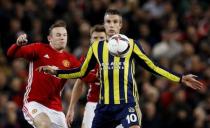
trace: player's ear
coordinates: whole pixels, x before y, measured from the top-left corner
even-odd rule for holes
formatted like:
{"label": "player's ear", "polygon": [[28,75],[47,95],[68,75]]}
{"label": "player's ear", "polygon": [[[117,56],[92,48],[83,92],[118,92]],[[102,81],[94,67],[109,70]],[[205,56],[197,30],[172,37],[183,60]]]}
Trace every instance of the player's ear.
{"label": "player's ear", "polygon": [[120,19],[120,30],[122,28],[123,20],[121,16]]}
{"label": "player's ear", "polygon": [[48,35],[47,38],[50,43],[52,39],[52,36],[50,35]]}

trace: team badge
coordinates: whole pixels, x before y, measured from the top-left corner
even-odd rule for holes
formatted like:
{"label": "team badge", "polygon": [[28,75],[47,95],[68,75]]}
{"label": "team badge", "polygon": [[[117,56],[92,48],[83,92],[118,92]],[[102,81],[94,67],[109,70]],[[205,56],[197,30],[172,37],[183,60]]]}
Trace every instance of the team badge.
{"label": "team badge", "polygon": [[64,67],[70,67],[70,62],[67,60],[63,60],[62,63]]}
{"label": "team badge", "polygon": [[135,109],[133,107],[129,107],[128,110],[130,113],[135,112]]}
{"label": "team badge", "polygon": [[33,109],[32,112],[32,114],[35,114],[37,111],[37,109]]}

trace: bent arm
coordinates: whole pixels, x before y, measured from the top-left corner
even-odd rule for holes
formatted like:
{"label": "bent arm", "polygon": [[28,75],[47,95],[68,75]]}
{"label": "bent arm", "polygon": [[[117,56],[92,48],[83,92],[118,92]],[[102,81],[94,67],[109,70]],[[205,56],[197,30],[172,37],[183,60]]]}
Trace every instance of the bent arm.
{"label": "bent arm", "polygon": [[7,52],[7,56],[11,57],[20,58],[24,58],[28,60],[31,60],[39,56],[36,54],[36,50],[37,44],[33,44],[22,46],[18,46],[17,44],[13,44],[8,50]]}

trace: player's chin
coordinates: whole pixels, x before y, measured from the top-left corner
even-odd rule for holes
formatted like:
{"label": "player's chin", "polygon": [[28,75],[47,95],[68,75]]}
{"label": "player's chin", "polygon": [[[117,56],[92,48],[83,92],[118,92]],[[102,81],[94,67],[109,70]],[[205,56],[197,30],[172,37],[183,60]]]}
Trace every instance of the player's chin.
{"label": "player's chin", "polygon": [[114,31],[109,31],[109,35],[110,37],[116,34],[116,32]]}

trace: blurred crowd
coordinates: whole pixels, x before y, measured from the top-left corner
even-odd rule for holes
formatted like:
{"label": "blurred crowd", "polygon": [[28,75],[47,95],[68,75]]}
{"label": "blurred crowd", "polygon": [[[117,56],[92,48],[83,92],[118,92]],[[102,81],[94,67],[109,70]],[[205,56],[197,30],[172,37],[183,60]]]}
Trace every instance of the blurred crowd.
{"label": "blurred crowd", "polygon": [[[137,65],[136,79],[140,96],[140,107],[143,113],[142,128],[210,128],[210,57],[210,0],[116,0],[0,0],[0,128],[31,128],[24,119],[21,111],[22,107],[22,100],[27,83],[28,69],[28,62],[21,59],[8,58],[6,55],[7,48],[16,41],[17,34],[24,31],[28,34],[29,42],[43,42],[48,43],[47,40],[48,29],[51,24],[58,19],[63,19],[68,23],[69,41],[67,50],[75,54],[78,58],[88,50],[90,37],[89,33],[91,26],[103,23],[103,17],[106,9],[111,7],[119,9],[124,16],[122,33],[131,38],[139,40],[145,51],[156,63],[179,73],[192,73],[198,76],[197,78],[205,84],[205,88],[199,91],[192,90],[182,85],[171,82],[163,78],[157,78]],[[84,108],[86,101],[87,86],[84,86],[83,96],[81,97],[76,111],[77,115],[73,124],[73,128],[79,128],[82,120]],[[74,82],[73,80],[69,80],[66,84],[62,97],[63,101],[64,112],[68,111],[67,110]]]}

